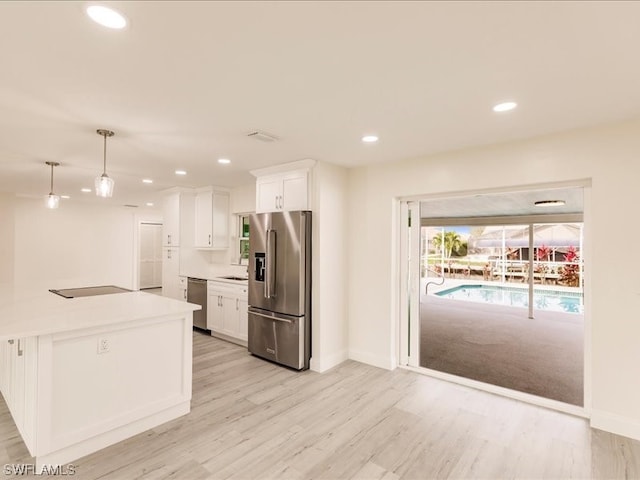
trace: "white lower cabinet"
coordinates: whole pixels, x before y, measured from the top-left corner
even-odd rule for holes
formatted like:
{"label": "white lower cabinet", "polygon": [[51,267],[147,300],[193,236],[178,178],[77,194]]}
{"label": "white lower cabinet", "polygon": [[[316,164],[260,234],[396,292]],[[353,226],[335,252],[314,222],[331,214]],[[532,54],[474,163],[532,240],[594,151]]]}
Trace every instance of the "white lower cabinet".
{"label": "white lower cabinet", "polygon": [[0,358],[2,362],[0,369],[0,389],[16,425],[30,451],[34,448],[33,441],[35,434],[35,426],[34,422],[36,406],[35,392],[37,357],[37,343],[34,338],[18,338],[0,342]]}
{"label": "white lower cabinet", "polygon": [[248,322],[248,316],[247,312],[248,304],[248,290],[246,285],[237,285],[224,282],[208,281],[207,326],[214,336],[220,335],[227,339],[246,345],[247,340]]}
{"label": "white lower cabinet", "polygon": [[186,276],[179,276],[178,278],[179,290],[179,298],[177,299],[187,301],[187,294],[188,280]]}
{"label": "white lower cabinet", "polygon": [[185,300],[186,284],[181,285],[181,278],[186,278],[179,276],[179,247],[163,248],[162,279],[162,295],[168,297],[180,300]]}

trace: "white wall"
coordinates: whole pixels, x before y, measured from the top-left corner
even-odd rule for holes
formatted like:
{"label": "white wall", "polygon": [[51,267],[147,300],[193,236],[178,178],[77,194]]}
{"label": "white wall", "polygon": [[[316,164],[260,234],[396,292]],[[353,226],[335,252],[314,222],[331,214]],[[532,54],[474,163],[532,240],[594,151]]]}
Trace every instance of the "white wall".
{"label": "white wall", "polygon": [[313,209],[312,222],[313,235],[312,244],[312,352],[311,369],[322,372],[346,360],[348,356],[348,328],[346,310],[346,302],[348,293],[347,258],[347,190],[348,174],[345,168],[321,162],[318,162],[312,172],[312,205]]}
{"label": "white wall", "polygon": [[590,316],[592,324],[592,425],[640,439],[640,326],[637,315],[640,310],[639,258],[636,252],[635,240],[640,238],[640,227],[635,210],[640,203],[640,192],[636,170],[640,160],[640,121],[619,124],[552,135],[525,141],[440,154],[421,159],[352,169],[349,176],[349,357],[388,368],[395,367],[397,357],[393,297],[398,288],[397,273],[393,267],[394,198],[413,195],[468,191],[590,178],[592,183],[585,236],[585,250],[590,266]]}
{"label": "white wall", "polygon": [[13,282],[14,270],[14,262],[13,258],[14,248],[14,194],[0,193],[0,285],[4,283],[9,284]]}
{"label": "white wall", "polygon": [[41,199],[16,198],[13,205],[14,217],[14,248],[12,254],[14,262],[14,275],[13,282],[17,285],[34,285],[40,287],[54,288],[112,284],[127,288],[134,288],[134,236],[137,229],[136,210],[120,206],[116,207],[66,202],[57,210],[48,210]]}

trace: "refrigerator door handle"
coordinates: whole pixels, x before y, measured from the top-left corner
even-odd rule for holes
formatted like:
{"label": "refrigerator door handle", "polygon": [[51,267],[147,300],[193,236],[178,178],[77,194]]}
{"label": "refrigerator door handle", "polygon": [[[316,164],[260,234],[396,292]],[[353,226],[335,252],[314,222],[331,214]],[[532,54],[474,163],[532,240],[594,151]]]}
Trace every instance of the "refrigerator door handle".
{"label": "refrigerator door handle", "polygon": [[268,229],[266,233],[266,276],[264,284],[265,286],[264,298],[271,298],[275,297],[275,280],[276,274],[275,270],[276,252],[276,230]]}
{"label": "refrigerator door handle", "polygon": [[254,311],[250,311],[249,313],[253,315],[255,315],[266,318],[270,320],[288,323],[292,323],[292,320],[287,319],[279,317],[264,314]]}

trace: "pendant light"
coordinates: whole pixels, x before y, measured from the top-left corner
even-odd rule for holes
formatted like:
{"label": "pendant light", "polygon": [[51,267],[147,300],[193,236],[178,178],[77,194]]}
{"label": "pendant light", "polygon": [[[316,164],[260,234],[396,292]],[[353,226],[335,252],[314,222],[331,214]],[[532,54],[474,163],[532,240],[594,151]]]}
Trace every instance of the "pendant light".
{"label": "pendant light", "polygon": [[95,178],[95,191],[97,196],[104,197],[112,197],[114,185],[114,180],[109,177],[106,172],[106,145],[107,137],[111,137],[114,136],[114,132],[109,130],[103,129],[98,129],[97,132],[100,135],[104,137],[103,174]]}
{"label": "pendant light", "polygon": [[53,193],[53,171],[54,167],[59,166],[59,162],[53,162],[47,161],[46,164],[51,167],[50,188],[50,193],[45,198],[47,208],[51,209],[55,209],[59,207],[59,203],[60,197]]}

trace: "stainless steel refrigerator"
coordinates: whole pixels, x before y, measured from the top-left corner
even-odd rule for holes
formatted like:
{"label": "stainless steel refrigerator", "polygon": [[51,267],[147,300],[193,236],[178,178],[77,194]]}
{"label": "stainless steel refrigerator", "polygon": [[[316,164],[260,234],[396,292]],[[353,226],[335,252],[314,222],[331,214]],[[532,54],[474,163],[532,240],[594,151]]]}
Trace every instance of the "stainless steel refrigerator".
{"label": "stainless steel refrigerator", "polygon": [[311,211],[291,211],[255,214],[250,215],[250,248],[248,330],[248,349],[254,355],[300,370],[308,369],[311,355]]}

